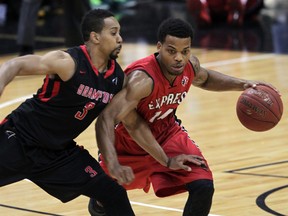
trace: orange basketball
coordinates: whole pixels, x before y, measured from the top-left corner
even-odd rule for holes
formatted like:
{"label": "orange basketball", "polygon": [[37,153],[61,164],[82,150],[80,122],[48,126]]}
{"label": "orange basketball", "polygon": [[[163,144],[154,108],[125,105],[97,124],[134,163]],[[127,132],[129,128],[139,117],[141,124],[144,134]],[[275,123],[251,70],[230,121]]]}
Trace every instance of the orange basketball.
{"label": "orange basketball", "polygon": [[283,104],[280,96],[275,90],[268,86],[264,85],[259,85],[255,88],[250,88],[246,89],[240,96],[237,102],[236,109],[238,118],[242,125],[249,129],[253,131],[266,131],[271,129],[277,125],[280,120],[282,116],[283,110]]}

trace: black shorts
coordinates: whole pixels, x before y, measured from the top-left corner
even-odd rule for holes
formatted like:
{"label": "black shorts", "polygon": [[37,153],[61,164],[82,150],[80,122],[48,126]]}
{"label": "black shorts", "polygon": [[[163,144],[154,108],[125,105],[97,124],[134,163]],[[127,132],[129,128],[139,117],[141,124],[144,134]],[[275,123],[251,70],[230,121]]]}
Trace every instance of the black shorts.
{"label": "black shorts", "polygon": [[[0,126],[0,186],[2,186],[25,179],[29,179],[51,195],[57,198],[63,202],[67,202],[75,198],[80,195],[85,195],[96,198],[100,200],[104,199],[110,193],[111,197],[118,189],[122,189],[122,187],[112,179],[104,173],[97,160],[92,157],[87,150],[75,144],[67,149],[63,150],[52,150],[28,146],[26,145],[27,141],[20,138],[13,130],[13,128],[7,127],[8,122]],[[114,190],[111,191],[107,190],[107,185]]]}

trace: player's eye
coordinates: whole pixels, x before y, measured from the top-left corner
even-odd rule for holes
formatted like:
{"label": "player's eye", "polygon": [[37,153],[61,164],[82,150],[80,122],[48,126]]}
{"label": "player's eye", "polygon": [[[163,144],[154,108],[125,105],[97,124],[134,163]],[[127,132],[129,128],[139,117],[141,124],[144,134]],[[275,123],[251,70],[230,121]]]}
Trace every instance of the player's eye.
{"label": "player's eye", "polygon": [[188,55],[190,53],[190,49],[187,49],[183,51],[182,54],[184,55]]}
{"label": "player's eye", "polygon": [[175,54],[177,52],[175,50],[169,49],[168,48],[168,53],[171,54]]}

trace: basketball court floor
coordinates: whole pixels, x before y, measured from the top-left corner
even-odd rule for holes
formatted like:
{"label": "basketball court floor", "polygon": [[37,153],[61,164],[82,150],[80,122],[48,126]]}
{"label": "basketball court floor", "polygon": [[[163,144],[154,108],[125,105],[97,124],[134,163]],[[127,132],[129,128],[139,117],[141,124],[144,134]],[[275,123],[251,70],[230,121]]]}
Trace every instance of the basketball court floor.
{"label": "basketball court floor", "polygon": [[[209,92],[192,87],[187,96],[177,111],[177,115],[182,121],[190,136],[199,146],[207,160],[213,172],[215,181],[215,192],[210,216],[267,216],[272,215],[283,216],[288,215],[288,137],[287,133],[288,123],[287,105],[288,97],[288,81],[287,16],[277,17],[273,11],[263,11],[263,29],[261,35],[256,28],[238,29],[232,29],[222,26],[222,38],[219,29],[197,29],[196,34],[195,45],[192,49],[193,54],[199,58],[202,66],[230,75],[247,79],[263,80],[272,84],[281,92],[284,109],[281,121],[271,130],[264,132],[253,132],[243,127],[236,116],[236,103],[241,92]],[[0,188],[0,215],[11,216],[39,216],[43,215],[64,216],[78,216],[88,215],[87,207],[88,197],[80,197],[68,203],[64,204],[50,196],[30,182],[23,179],[23,181]],[[155,30],[160,20],[168,16],[182,16],[183,4],[173,2],[169,5],[157,0],[153,5],[145,5],[156,11],[150,13],[154,15],[153,20],[131,11],[122,16],[123,34],[125,42],[118,61],[123,68],[133,61],[156,51],[155,40]],[[129,198],[137,216],[180,216],[187,197],[186,193],[164,198],[157,198],[151,189],[148,195],[141,190],[128,191]],[[28,97],[35,93],[42,83],[43,77],[36,76],[24,77],[15,78],[6,88],[0,100],[0,119],[4,118],[12,110]],[[4,33],[0,33],[1,49],[0,64],[9,59],[18,55],[15,43],[15,36],[10,25]],[[63,38],[44,32],[40,32],[36,40],[36,53],[41,54],[52,49],[63,48]],[[75,140],[84,146],[97,158],[97,151],[93,124]],[[59,39],[50,43],[50,38]],[[6,44],[5,51],[2,44]],[[241,37],[245,34],[250,37]]]}

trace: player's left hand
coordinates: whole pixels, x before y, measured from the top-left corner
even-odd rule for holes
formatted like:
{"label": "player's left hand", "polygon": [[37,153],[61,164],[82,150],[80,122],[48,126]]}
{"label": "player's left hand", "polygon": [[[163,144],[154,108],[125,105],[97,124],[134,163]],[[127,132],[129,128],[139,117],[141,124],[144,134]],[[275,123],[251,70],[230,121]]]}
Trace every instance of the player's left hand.
{"label": "player's left hand", "polygon": [[186,164],[191,163],[192,163],[199,166],[203,166],[206,167],[206,165],[203,159],[203,157],[196,155],[188,155],[182,154],[171,158],[171,162],[170,163],[169,168],[173,170],[178,170],[183,169],[187,171],[192,171],[191,167]]}

